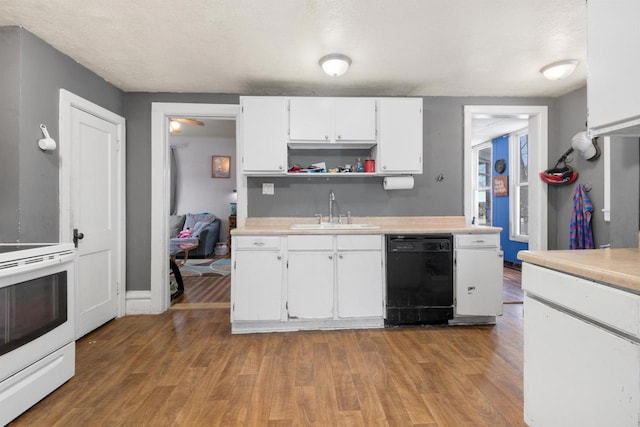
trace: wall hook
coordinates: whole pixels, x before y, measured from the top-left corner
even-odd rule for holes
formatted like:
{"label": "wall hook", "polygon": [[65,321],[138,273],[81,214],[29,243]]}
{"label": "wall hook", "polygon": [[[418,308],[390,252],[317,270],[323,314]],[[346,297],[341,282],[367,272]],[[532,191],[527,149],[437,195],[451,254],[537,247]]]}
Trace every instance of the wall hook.
{"label": "wall hook", "polygon": [[440,182],[444,181],[444,176],[443,174],[439,174],[436,178],[437,183],[438,182]]}
{"label": "wall hook", "polygon": [[52,138],[50,136],[47,130],[47,129],[46,125],[40,123],[40,127],[45,138],[43,138],[38,141],[38,145],[41,150],[46,151],[51,151],[56,149],[56,141]]}

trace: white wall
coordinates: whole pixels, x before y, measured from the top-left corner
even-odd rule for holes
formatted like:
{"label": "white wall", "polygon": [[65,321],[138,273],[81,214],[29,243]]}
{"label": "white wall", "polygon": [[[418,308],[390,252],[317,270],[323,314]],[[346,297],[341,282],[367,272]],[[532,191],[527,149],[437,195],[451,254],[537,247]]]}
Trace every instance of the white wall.
{"label": "white wall", "polygon": [[[211,212],[222,221],[220,233],[220,239],[225,240],[227,236],[227,226],[231,208],[230,203],[235,202],[235,195],[233,191],[236,187],[236,175],[235,166],[236,145],[234,139],[215,137],[188,137],[171,135],[170,145],[177,148],[175,151],[176,155],[178,172],[177,199],[177,214]],[[212,178],[211,161],[213,155],[231,156],[231,163],[230,178]]]}

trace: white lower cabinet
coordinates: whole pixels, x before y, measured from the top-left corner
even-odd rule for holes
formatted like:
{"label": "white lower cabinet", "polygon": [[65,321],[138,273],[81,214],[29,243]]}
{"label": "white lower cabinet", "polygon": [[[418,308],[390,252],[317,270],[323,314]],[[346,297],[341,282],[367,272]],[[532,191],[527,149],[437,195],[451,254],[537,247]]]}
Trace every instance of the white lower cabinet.
{"label": "white lower cabinet", "polygon": [[234,268],[232,278],[232,333],[266,332],[308,329],[375,328],[384,326],[383,290],[384,286],[383,235],[290,235],[286,237],[262,236],[234,236],[232,256]]}
{"label": "white lower cabinet", "polygon": [[232,321],[253,321],[280,320],[282,311],[283,258],[280,237],[240,236],[233,239],[233,255],[232,294]]}
{"label": "white lower cabinet", "polygon": [[382,235],[338,235],[336,236],[288,236],[288,312],[290,318],[313,319],[332,318],[337,319],[367,317],[383,317],[383,292]]}
{"label": "white lower cabinet", "polygon": [[469,235],[455,235],[455,316],[494,316],[502,314],[502,292],[503,258],[499,246],[499,234],[469,234]]}
{"label": "white lower cabinet", "polygon": [[337,236],[337,251],[336,270],[337,292],[337,314],[339,318],[376,317],[383,317],[383,279],[384,275],[382,259],[382,243],[381,236]]}
{"label": "white lower cabinet", "polygon": [[323,251],[290,251],[288,255],[288,295],[287,308],[289,318],[314,319],[333,318],[334,304],[334,288],[333,284],[334,270],[333,252]]}
{"label": "white lower cabinet", "polygon": [[640,329],[637,324],[640,311],[640,297],[636,294],[560,272],[524,263],[522,277],[524,292],[524,421],[530,426],[640,426]]}

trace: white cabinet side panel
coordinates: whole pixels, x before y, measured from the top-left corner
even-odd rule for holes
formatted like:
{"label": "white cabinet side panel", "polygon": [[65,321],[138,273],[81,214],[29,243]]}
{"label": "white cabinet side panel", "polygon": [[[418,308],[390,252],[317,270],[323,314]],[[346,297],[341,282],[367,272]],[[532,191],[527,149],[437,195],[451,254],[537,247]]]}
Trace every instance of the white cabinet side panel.
{"label": "white cabinet side panel", "polygon": [[640,426],[640,349],[638,345],[614,335],[602,329],[547,306],[529,297],[525,297],[524,316],[524,406],[525,423],[532,426]]}

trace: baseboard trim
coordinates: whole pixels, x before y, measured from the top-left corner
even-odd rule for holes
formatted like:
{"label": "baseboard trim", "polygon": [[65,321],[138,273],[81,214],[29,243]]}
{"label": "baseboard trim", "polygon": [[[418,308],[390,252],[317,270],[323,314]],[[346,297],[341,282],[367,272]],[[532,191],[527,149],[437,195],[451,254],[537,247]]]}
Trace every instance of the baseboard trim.
{"label": "baseboard trim", "polygon": [[151,305],[151,291],[126,291],[125,314],[127,315],[152,314]]}

